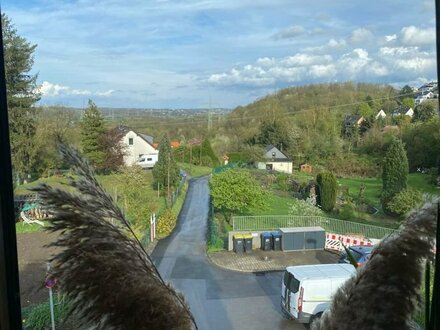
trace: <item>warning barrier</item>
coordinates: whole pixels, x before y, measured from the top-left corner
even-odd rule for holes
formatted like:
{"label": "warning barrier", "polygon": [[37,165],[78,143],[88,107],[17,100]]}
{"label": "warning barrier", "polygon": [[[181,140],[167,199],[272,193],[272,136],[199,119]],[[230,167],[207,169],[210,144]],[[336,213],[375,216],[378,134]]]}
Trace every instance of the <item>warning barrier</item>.
{"label": "warning barrier", "polygon": [[346,246],[357,245],[361,245],[372,246],[375,244],[370,240],[365,238],[353,236],[346,235],[342,235],[330,233],[326,233],[326,240],[325,249],[327,249],[339,251],[343,251],[344,249],[341,243],[342,243]]}

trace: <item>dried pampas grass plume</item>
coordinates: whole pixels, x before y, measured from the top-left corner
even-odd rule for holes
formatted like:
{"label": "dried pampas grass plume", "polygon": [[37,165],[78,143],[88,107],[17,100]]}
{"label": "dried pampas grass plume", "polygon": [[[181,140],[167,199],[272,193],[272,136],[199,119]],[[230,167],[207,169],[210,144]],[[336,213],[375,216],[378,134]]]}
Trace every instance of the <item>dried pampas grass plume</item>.
{"label": "dried pampas grass plume", "polygon": [[66,192],[43,184],[33,189],[40,197],[43,205],[51,214],[49,231],[59,233],[57,240],[49,246],[59,247],[59,253],[52,257],[52,275],[58,279],[59,289],[66,294],[72,305],[72,312],[80,317],[79,329],[91,326],[98,329],[125,329],[129,330],[156,329],[198,329],[183,297],[168,284],[164,282],[150,258],[132,231],[122,212],[96,180],[88,163],[81,158],[77,152],[61,144],[60,148],[64,159],[72,165],[80,179],[71,179],[69,184],[76,189],[77,193]]}
{"label": "dried pampas grass plume", "polygon": [[421,284],[423,269],[423,261],[433,257],[432,250],[436,233],[437,205],[432,203],[427,203],[420,209],[413,212],[408,218],[400,230],[382,241],[374,250],[369,261],[358,272],[354,277],[350,279],[338,290],[333,299],[330,309],[318,320],[313,323],[311,329],[316,330],[322,329],[329,330],[397,329],[402,330],[411,328],[411,319],[420,301],[419,292]]}

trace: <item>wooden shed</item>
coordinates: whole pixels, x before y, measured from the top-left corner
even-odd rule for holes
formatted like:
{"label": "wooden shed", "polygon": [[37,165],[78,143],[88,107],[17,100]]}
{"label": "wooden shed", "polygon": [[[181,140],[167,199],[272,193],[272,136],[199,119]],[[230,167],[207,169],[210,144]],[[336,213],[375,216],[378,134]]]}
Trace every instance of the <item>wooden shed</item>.
{"label": "wooden shed", "polygon": [[300,165],[300,172],[311,173],[312,171],[312,166],[308,164],[305,163]]}

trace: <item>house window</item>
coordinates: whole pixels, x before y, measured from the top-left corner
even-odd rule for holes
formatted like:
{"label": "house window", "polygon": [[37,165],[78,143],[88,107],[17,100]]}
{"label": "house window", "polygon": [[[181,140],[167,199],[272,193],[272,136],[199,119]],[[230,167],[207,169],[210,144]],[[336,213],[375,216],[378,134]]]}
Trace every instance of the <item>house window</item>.
{"label": "house window", "polygon": [[133,145],[133,138],[129,138],[129,145]]}

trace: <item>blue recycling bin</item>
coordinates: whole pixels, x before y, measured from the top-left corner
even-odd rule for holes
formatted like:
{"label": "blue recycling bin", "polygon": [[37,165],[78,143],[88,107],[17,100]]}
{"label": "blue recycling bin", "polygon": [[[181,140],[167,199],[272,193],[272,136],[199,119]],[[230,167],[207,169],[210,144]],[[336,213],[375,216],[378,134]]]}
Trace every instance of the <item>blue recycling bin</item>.
{"label": "blue recycling bin", "polygon": [[272,240],[272,236],[270,232],[265,232],[261,233],[261,249],[267,251],[272,249],[272,244],[273,246]]}
{"label": "blue recycling bin", "polygon": [[279,232],[271,232],[272,240],[272,246],[273,250],[277,250],[275,251],[281,250],[281,244],[282,234]]}

